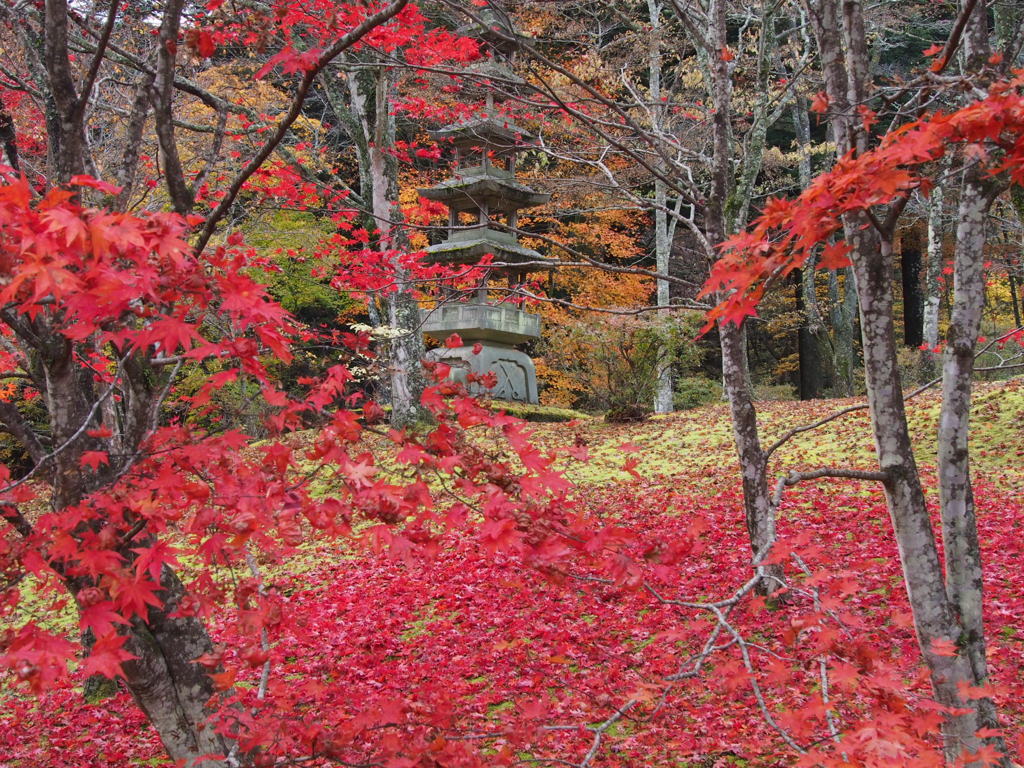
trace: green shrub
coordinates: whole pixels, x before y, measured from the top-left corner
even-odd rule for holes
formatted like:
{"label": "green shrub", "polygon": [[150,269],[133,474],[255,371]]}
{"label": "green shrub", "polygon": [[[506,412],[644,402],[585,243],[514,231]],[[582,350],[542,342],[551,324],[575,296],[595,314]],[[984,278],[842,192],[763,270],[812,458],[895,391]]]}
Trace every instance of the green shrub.
{"label": "green shrub", "polygon": [[545,364],[571,377],[577,384],[578,395],[574,406],[591,413],[604,413],[608,422],[642,421],[653,412],[659,370],[668,365],[676,370],[692,368],[699,359],[699,351],[693,339],[698,327],[698,319],[681,313],[651,316],[603,316],[575,319],[550,330],[544,352]]}
{"label": "green shrub", "polygon": [[753,388],[753,399],[756,401],[787,401],[799,399],[795,387],[788,384],[756,384]]}
{"label": "green shrub", "polygon": [[676,410],[689,410],[705,405],[721,401],[723,396],[721,384],[714,380],[703,377],[682,377],[675,382],[674,405]]}

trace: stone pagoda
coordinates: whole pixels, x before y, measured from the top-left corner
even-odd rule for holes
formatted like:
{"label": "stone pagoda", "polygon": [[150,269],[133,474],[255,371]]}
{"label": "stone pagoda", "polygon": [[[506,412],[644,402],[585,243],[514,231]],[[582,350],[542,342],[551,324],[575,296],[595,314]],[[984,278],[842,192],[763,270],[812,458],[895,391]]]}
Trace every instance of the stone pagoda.
{"label": "stone pagoda", "polygon": [[[431,350],[427,358],[451,365],[451,377],[465,382],[467,373],[484,374],[492,370],[498,379],[495,388],[488,390],[472,384],[471,391],[501,399],[537,403],[536,371],[531,357],[515,347],[540,337],[540,318],[512,304],[489,299],[487,280],[507,280],[510,289],[524,281],[528,273],[547,269],[545,256],[520,244],[515,233],[519,210],[544,204],[551,196],[534,190],[515,180],[516,155],[535,138],[495,111],[493,90],[488,88],[486,106],[482,115],[431,132],[432,138],[455,148],[455,176],[433,187],[419,190],[422,197],[443,203],[450,209],[446,238],[426,249],[428,261],[448,265],[475,265],[487,254],[503,266],[491,268],[483,283],[469,300],[442,300],[436,308],[421,310],[423,331],[439,341],[458,333],[464,346]],[[504,89],[518,80],[492,58],[475,75],[500,78]],[[492,36],[488,41],[500,53],[503,44]],[[481,344],[481,351],[474,354],[474,344]]]}

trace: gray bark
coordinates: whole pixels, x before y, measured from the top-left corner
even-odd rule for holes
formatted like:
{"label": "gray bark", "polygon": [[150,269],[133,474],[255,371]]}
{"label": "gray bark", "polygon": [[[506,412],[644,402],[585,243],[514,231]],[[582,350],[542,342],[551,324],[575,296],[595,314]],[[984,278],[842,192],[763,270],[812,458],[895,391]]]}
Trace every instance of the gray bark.
{"label": "gray bark", "polygon": [[943,185],[939,184],[934,187],[928,200],[927,247],[928,252],[925,285],[924,326],[924,344],[933,350],[938,344],[941,295],[939,283],[943,266],[942,245],[944,231],[943,214],[944,196]]}
{"label": "gray bark", "polygon": [[[2,318],[15,332],[30,369],[38,370],[54,447],[64,446],[63,451],[43,454],[40,441],[19,418],[16,409],[0,410],[0,420],[6,430],[17,437],[36,460],[40,476],[50,484],[52,505],[58,509],[81,503],[88,495],[105,487],[134,460],[142,443],[157,424],[159,399],[170,372],[160,373],[144,364],[125,365],[121,383],[124,395],[116,404],[113,424],[119,431],[109,438],[90,438],[85,431],[99,425],[103,409],[97,407],[107,385],[96,385],[92,369],[78,363],[71,343],[55,329],[45,315],[33,321],[8,314]],[[214,649],[202,623],[194,618],[172,617],[185,590],[173,572],[166,568],[162,576],[166,605],[150,609],[146,623],[136,619],[126,630],[126,649],[139,658],[123,665],[124,683],[149,718],[173,760],[194,761],[203,754],[227,754],[231,745],[205,727],[212,684],[206,671],[191,660]],[[110,466],[98,472],[83,467],[80,460],[85,450],[105,450],[112,457]],[[86,578],[64,578],[68,590],[74,595],[96,584]],[[142,540],[125,545],[122,552],[129,564],[134,556],[130,549]],[[225,766],[225,761],[211,760],[195,764],[210,768]],[[87,650],[91,639],[85,638]]]}
{"label": "gray bark", "polygon": [[[710,91],[715,108],[712,125],[713,136],[712,184],[705,213],[705,227],[708,242],[713,246],[723,242],[731,227],[742,225],[742,217],[749,204],[742,201],[750,196],[763,157],[763,141],[745,155],[741,169],[739,189],[734,188],[733,166],[735,147],[730,121],[732,106],[732,82],[728,64],[718,53],[727,46],[726,3],[722,0],[713,0],[709,10],[710,51],[706,58]],[[746,524],[753,554],[758,555],[774,540],[775,522],[768,484],[766,460],[760,441],[750,382],[744,327],[721,322],[718,326],[723,368],[723,388],[730,406],[735,444],[741,470]],[[782,584],[782,568],[776,564],[768,567],[758,589],[763,595],[775,591]],[[775,31],[763,23],[761,35],[772,35]]]}
{"label": "gray bark", "polygon": [[123,663],[126,681],[133,697],[155,728],[170,758],[182,761],[191,768],[219,768],[230,765],[227,760],[216,759],[196,760],[201,755],[228,755],[232,746],[205,723],[210,713],[206,706],[215,689],[205,668],[193,660],[214,650],[202,622],[195,618],[170,618],[186,591],[175,574],[165,567],[161,581],[164,589],[160,595],[166,604],[159,610],[151,609],[146,622],[135,619],[132,623],[126,650],[139,658]]}
{"label": "gray bark", "polygon": [[[648,15],[651,26],[648,56],[648,88],[651,105],[651,130],[659,136],[665,129],[664,123],[665,111],[662,107],[661,5],[655,0],[647,0]],[[654,239],[656,271],[662,274],[669,273],[672,244],[669,229],[666,183],[659,175],[654,181]],[[668,413],[674,410],[674,398],[673,371],[669,357],[662,354],[659,358],[658,380],[655,401],[655,413]],[[657,284],[657,305],[663,307],[671,304],[670,287],[669,281],[658,279]]]}
{"label": "gray bark", "polygon": [[[763,554],[774,541],[776,527],[766,476],[766,459],[760,442],[755,409],[750,389],[746,350],[746,335],[743,327],[730,323],[719,324],[723,365],[723,382],[728,395],[735,443],[740,465],[745,508],[745,520],[753,555]],[[766,566],[767,578],[759,590],[764,594],[770,593],[782,586],[780,566]]]}
{"label": "gray bark", "polygon": [[[965,171],[959,203],[954,261],[954,291],[951,318],[943,354],[942,391],[943,396],[938,435],[939,480],[947,593],[961,629],[959,643],[970,662],[975,684],[982,684],[987,678],[983,614],[982,565],[969,463],[968,436],[975,347],[980,330],[984,298],[984,273],[982,253],[984,248],[986,218],[993,198],[991,186],[976,167]],[[983,725],[996,728],[995,709],[990,699],[981,699],[978,704]]]}
{"label": "gray bark", "polygon": [[349,78],[351,121],[360,128],[361,136],[355,143],[360,162],[361,197],[370,204],[370,213],[377,236],[377,247],[384,253],[390,253],[395,284],[393,290],[384,297],[388,323],[394,334],[389,344],[391,424],[399,428],[413,424],[423,416],[420,400],[425,384],[422,362],[425,352],[423,337],[420,331],[419,310],[408,271],[399,264],[399,255],[409,250],[409,243],[402,225],[403,217],[398,202],[398,161],[388,150],[395,142],[395,124],[390,105],[394,83],[388,67],[380,66],[354,72]]}
{"label": "gray bark", "polygon": [[[945,717],[942,729],[946,758],[953,763],[967,750],[975,752],[981,743],[975,734],[984,721],[981,705],[962,698],[957,686],[977,683],[969,652],[961,646],[955,657],[936,652],[935,643],[958,643],[961,634],[955,604],[950,599],[911,444],[897,362],[891,279],[893,265],[892,238],[893,221],[878,226],[861,213],[844,216],[845,237],[852,247],[851,258],[859,301],[866,388],[878,461],[887,478],[885,490],[919,645],[929,670],[936,701],[958,711]],[[805,0],[821,53],[826,89],[830,103],[830,120],[839,155],[866,150],[869,138],[853,119],[853,106],[862,103],[866,92],[868,54],[860,3],[855,0],[838,0]]]}

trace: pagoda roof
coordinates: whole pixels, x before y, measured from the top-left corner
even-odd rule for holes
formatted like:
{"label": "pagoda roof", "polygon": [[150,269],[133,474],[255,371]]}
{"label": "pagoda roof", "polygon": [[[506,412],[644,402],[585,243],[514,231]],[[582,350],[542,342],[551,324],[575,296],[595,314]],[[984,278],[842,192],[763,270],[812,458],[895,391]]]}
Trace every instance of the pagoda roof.
{"label": "pagoda roof", "polygon": [[[496,261],[512,264],[548,261],[547,257],[518,243],[513,234],[486,228],[479,230],[479,235],[472,230],[464,230],[455,234],[452,238],[426,248],[426,259],[428,263],[461,264],[467,265],[478,263],[486,254],[491,254]],[[541,271],[552,268],[544,265],[531,264],[522,268],[523,271]]]}
{"label": "pagoda roof", "polygon": [[438,141],[451,141],[458,146],[470,146],[477,145],[498,148],[512,148],[531,143],[536,138],[533,134],[502,116],[492,113],[488,113],[483,116],[467,119],[429,132],[430,137]]}
{"label": "pagoda roof", "polygon": [[551,194],[538,192],[527,186],[516,181],[511,174],[501,173],[499,169],[487,168],[452,178],[432,187],[419,189],[419,194],[424,198],[445,203],[451,208],[458,211],[478,209],[485,202],[489,210],[508,211],[543,205],[550,200]]}

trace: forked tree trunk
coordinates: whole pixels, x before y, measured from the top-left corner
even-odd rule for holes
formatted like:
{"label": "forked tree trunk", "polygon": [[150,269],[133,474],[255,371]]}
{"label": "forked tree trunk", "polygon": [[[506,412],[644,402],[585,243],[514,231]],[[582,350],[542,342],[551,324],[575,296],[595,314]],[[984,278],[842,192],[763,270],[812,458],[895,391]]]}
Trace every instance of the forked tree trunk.
{"label": "forked tree trunk", "polygon": [[[976,752],[981,743],[976,731],[987,722],[986,705],[963,697],[959,687],[978,683],[969,644],[961,644],[960,611],[947,585],[911,444],[897,362],[891,278],[893,263],[892,234],[895,224],[882,215],[885,225],[874,225],[865,214],[848,214],[843,221],[859,300],[866,388],[879,466],[888,475],[885,490],[920,648],[930,673],[935,699],[950,710],[942,724],[944,748],[949,763],[961,762],[966,752]],[[817,38],[830,108],[830,121],[839,154],[867,149],[868,136],[853,118],[853,107],[866,99],[868,52],[860,0],[804,0]],[[968,556],[977,535],[973,520],[966,512],[970,491],[966,468],[966,421],[962,435],[950,433],[955,453],[957,439],[964,440],[964,452],[950,455],[964,484],[958,490],[964,500],[961,513],[953,512],[959,529],[946,530],[944,511],[944,538]],[[984,207],[975,199],[960,213],[968,218],[962,233],[965,259],[974,259],[979,270]],[[969,402],[969,386],[963,388],[963,362],[949,361],[960,417],[965,418]],[[980,611],[980,574],[968,561],[960,578],[971,592],[969,609]],[[977,39],[977,29],[968,35]]]}
{"label": "forked tree trunk", "polygon": [[[208,671],[194,659],[213,651],[213,645],[202,622],[196,617],[173,617],[186,591],[174,572],[165,567],[161,576],[164,604],[149,609],[146,623],[136,618],[125,630],[128,639],[124,648],[138,658],[123,663],[123,682],[151,722],[171,758],[194,768],[219,768],[228,764],[220,759],[199,760],[204,755],[228,755],[232,743],[216,734],[207,722],[211,712],[207,706],[214,689]],[[68,445],[67,450],[52,458],[52,470],[48,473],[52,488],[52,503],[58,510],[79,504],[90,494],[105,487],[119,467],[112,466],[104,473],[93,472],[81,466],[81,456],[84,450],[111,448],[82,433],[82,426],[99,426],[98,416],[90,413],[99,396],[91,369],[76,362],[71,346],[57,331],[42,321],[24,330],[52,340],[39,352],[38,359],[46,384],[44,396],[55,445]],[[118,405],[128,410],[112,423],[121,425],[140,424],[139,431],[130,434],[131,446],[124,455],[132,457],[154,424],[142,425],[143,415],[155,416],[152,391],[147,397],[136,387],[137,397],[122,398]],[[90,580],[67,578],[68,590],[77,596],[84,588],[97,586]],[[122,552],[130,566],[133,554],[126,544]]]}
{"label": "forked tree trunk", "polygon": [[947,758],[954,762],[965,750],[976,751],[980,743],[975,734],[981,723],[974,705],[962,697],[957,686],[976,682],[966,654],[948,655],[943,646],[956,647],[960,633],[944,584],[943,570],[911,444],[897,362],[891,281],[892,253],[890,243],[862,229],[850,238],[855,250],[851,253],[859,296],[865,375],[871,419],[880,469],[889,476],[885,490],[920,648],[930,672],[936,701],[961,713],[947,716],[942,727]]}

